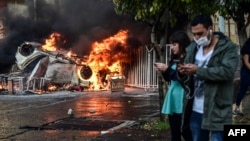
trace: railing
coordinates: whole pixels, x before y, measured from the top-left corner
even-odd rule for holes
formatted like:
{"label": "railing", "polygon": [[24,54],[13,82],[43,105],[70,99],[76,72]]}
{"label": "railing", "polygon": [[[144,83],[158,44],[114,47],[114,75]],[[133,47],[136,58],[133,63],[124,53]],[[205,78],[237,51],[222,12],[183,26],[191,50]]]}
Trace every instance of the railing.
{"label": "railing", "polygon": [[[132,65],[128,66],[125,67],[127,71],[128,75],[126,79],[126,85],[129,86],[143,88],[147,91],[156,90],[158,87],[158,77],[156,72],[154,69],[154,62],[156,62],[156,55],[155,51],[151,45],[146,45],[143,47],[138,48],[135,52],[135,56],[137,57],[133,58],[134,62]],[[170,56],[170,51],[169,44],[167,44],[166,47],[166,62],[168,62],[169,54]]]}

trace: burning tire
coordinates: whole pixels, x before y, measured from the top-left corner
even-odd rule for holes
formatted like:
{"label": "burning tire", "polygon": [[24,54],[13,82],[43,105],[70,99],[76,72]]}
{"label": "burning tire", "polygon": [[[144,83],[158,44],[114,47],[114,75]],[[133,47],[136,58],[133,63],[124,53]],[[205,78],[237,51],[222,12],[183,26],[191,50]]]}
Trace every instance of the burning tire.
{"label": "burning tire", "polygon": [[80,74],[83,79],[89,79],[92,75],[92,70],[89,66],[85,65],[84,64],[80,70]]}

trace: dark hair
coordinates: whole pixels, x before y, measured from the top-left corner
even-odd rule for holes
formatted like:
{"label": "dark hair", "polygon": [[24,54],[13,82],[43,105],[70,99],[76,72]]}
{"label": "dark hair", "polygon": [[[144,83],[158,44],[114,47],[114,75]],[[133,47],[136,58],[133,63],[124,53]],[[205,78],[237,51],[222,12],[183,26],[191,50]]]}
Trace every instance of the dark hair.
{"label": "dark hair", "polygon": [[195,26],[199,24],[202,24],[205,28],[209,29],[207,28],[213,25],[213,23],[211,17],[209,15],[201,14],[199,15],[196,16],[196,18],[195,16],[191,22],[191,26]]}
{"label": "dark hair", "polygon": [[180,54],[181,55],[185,56],[186,52],[186,48],[191,42],[189,37],[186,33],[185,31],[177,31],[175,32],[171,35],[169,39],[171,43],[178,43],[179,45],[179,51],[180,51],[178,55],[176,55],[172,54],[171,56],[171,60],[173,59],[180,58]]}

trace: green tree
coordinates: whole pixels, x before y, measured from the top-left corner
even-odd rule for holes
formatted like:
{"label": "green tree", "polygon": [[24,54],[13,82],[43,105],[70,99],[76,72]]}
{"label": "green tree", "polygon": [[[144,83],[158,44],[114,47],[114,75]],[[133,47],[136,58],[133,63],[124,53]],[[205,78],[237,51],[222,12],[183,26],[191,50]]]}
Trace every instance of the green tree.
{"label": "green tree", "polygon": [[239,43],[241,47],[247,39],[247,33],[246,29],[248,25],[249,27],[250,21],[250,0],[224,0],[222,4],[223,5],[220,10],[220,11],[222,15],[223,16],[228,19],[228,18],[232,18],[235,22],[237,26],[238,35],[239,39]]}

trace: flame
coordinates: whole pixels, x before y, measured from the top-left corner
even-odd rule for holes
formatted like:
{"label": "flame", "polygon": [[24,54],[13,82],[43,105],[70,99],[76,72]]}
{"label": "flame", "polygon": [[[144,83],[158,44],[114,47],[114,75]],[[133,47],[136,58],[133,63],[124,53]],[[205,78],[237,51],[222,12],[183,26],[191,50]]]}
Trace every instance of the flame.
{"label": "flame", "polygon": [[[49,37],[49,38],[45,40],[45,43],[42,47],[43,50],[52,51],[56,51],[58,47],[57,46],[58,43],[61,42],[61,41],[63,38],[61,34],[54,32],[56,33],[52,33]],[[65,42],[64,40],[63,42]]]}
{"label": "flame", "polygon": [[[78,64],[87,65],[91,68],[92,72],[92,75],[87,81],[89,81],[91,85],[89,89],[94,90],[105,89],[109,89],[110,84],[109,83],[110,78],[114,76],[122,76],[123,72],[122,71],[122,65],[124,62],[128,62],[129,58],[127,52],[127,47],[126,43],[128,36],[128,31],[126,30],[120,30],[118,33],[99,42],[94,42],[91,47],[91,51],[88,57],[85,56],[81,59],[71,50],[68,51],[63,53],[67,59],[73,60]],[[41,46],[43,50],[50,51],[63,52],[60,48],[60,42],[62,45],[63,38],[61,34],[57,33],[52,33],[49,37],[49,38],[45,40],[45,44]],[[78,77],[79,78],[84,81],[86,81],[86,80],[81,77],[81,72],[80,74],[81,67],[77,67],[76,69]],[[57,88],[53,86],[49,86],[48,90],[54,90]]]}
{"label": "flame", "polygon": [[67,53],[67,57],[71,57],[73,53],[71,50]]}
{"label": "flame", "polygon": [[58,88],[54,85],[49,85],[48,90],[50,91],[54,91]]}
{"label": "flame", "polygon": [[95,90],[100,89],[108,89],[109,85],[108,81],[111,76],[115,76],[122,75],[122,63],[127,61],[128,57],[126,53],[127,48],[126,41],[128,37],[128,31],[126,30],[120,30],[118,33],[113,36],[110,37],[105,39],[101,42],[95,42],[92,44],[92,48],[89,56],[86,63],[90,66],[93,72],[92,76],[89,79],[93,86],[94,91]]}

